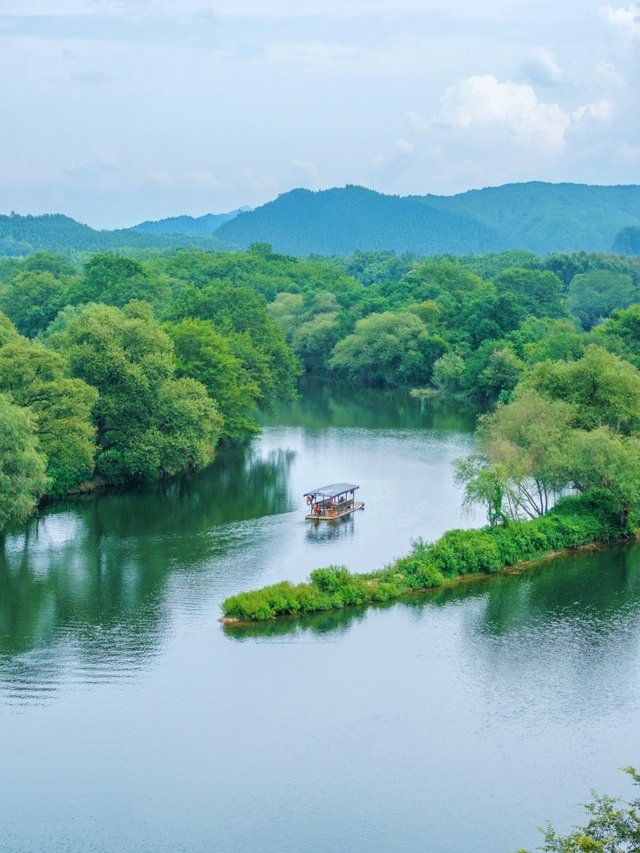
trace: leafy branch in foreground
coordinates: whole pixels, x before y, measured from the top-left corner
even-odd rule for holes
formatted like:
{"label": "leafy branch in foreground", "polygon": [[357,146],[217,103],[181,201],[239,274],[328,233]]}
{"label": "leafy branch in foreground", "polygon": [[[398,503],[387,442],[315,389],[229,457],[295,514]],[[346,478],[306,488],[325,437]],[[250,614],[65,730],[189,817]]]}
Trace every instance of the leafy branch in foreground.
{"label": "leafy branch in foreground", "polygon": [[[560,835],[549,825],[544,833],[544,845],[537,849],[546,853],[638,853],[640,849],[640,796],[630,801],[592,792],[593,800],[584,806],[588,816],[588,820],[585,826],[576,828],[567,835]],[[636,785],[640,785],[640,775],[633,767],[628,767],[624,770],[630,775]],[[524,849],[518,853],[528,853]]]}

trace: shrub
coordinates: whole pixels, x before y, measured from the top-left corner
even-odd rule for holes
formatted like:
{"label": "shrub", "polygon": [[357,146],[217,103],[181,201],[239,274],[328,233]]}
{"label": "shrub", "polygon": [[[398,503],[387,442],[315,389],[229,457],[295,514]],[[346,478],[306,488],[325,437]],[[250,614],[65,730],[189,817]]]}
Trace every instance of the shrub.
{"label": "shrub", "polygon": [[490,530],[453,530],[446,533],[429,550],[429,557],[434,566],[446,577],[450,577],[474,573],[492,573],[497,571],[505,564],[501,559],[498,547],[491,537]]}
{"label": "shrub", "polygon": [[228,598],[223,604],[224,616],[249,621],[264,621],[280,615],[312,612],[393,600],[412,590],[433,588],[445,584],[445,579],[476,573],[495,573],[505,566],[540,557],[551,551],[570,549],[593,542],[618,539],[629,532],[618,524],[602,502],[593,503],[582,497],[568,497],[562,499],[547,515],[528,521],[510,521],[500,526],[466,530],[452,530],[430,545],[419,538],[413,543],[411,553],[379,571],[366,574],[351,574],[343,565],[317,569],[311,573],[310,582],[296,585],[284,582]]}

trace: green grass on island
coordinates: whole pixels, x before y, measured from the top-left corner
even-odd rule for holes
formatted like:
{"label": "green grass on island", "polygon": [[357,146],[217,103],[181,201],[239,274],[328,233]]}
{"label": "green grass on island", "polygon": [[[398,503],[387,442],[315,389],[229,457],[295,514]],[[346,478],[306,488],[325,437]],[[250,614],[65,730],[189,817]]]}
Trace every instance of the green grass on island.
{"label": "green grass on island", "polygon": [[375,572],[352,575],[344,566],[330,566],[312,571],[309,582],[295,584],[285,581],[253,591],[239,593],[226,599],[222,606],[225,621],[250,622],[263,621],[282,616],[332,610],[393,600],[412,592],[438,587],[461,577],[494,574],[517,564],[542,558],[551,553],[575,549],[592,544],[610,542],[633,537],[632,532],[582,497],[565,497],[546,515],[528,521],[509,521],[500,525],[468,530],[457,529],[449,531],[433,544],[417,539],[410,554]]}

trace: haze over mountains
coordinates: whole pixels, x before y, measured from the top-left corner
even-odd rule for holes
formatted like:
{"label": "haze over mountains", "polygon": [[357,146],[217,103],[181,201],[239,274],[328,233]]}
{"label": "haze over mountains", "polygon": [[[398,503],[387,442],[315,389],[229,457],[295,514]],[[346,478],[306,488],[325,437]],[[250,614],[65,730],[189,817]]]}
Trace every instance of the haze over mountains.
{"label": "haze over mountains", "polygon": [[321,191],[295,189],[253,210],[244,209],[199,217],[181,216],[141,223],[133,228],[99,232],[62,215],[0,217],[0,255],[22,255],[40,249],[55,251],[95,251],[126,248],[151,249],[197,246],[210,249],[245,248],[256,241],[272,244],[274,251],[294,255],[323,254],[350,254],[358,250],[392,250],[420,255],[484,253],[516,248],[527,249],[541,255],[556,251],[621,251],[635,254],[640,232],[640,185],[600,186],[531,182],[470,191],[452,196],[389,196],[355,185]]}
{"label": "haze over mountains", "polygon": [[134,230],[145,233],[160,234],[181,234],[195,236],[211,236],[226,222],[236,217],[239,213],[249,211],[250,207],[243,207],[227,213],[215,214],[210,213],[199,217],[194,217],[186,215],[171,217],[154,221],[146,221],[134,226]]}
{"label": "haze over mountains", "polygon": [[222,240],[244,247],[253,242],[270,242],[275,251],[292,254],[349,254],[357,250],[390,249],[418,254],[451,254],[481,253],[516,248],[527,249],[542,255],[555,251],[611,251],[617,236],[623,228],[640,225],[640,186],[592,186],[577,184],[552,184],[533,182],[470,191],[453,196],[394,197],[354,186],[317,192],[294,190],[255,210],[238,216],[220,227],[215,234]]}

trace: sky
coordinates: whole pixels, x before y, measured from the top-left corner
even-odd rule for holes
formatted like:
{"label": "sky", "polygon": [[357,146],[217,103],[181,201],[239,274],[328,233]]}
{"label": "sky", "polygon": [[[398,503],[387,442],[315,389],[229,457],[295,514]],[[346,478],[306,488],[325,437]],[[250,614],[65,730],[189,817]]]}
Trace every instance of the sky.
{"label": "sky", "polygon": [[122,227],[171,215],[215,213],[264,203],[295,187],[320,189],[354,183],[392,194],[451,194],[474,188],[531,180],[582,182],[600,184],[640,182],[640,4],[609,4],[591,0],[483,0],[243,0],[0,0],[0,212],[34,213],[61,212],[99,228]]}

